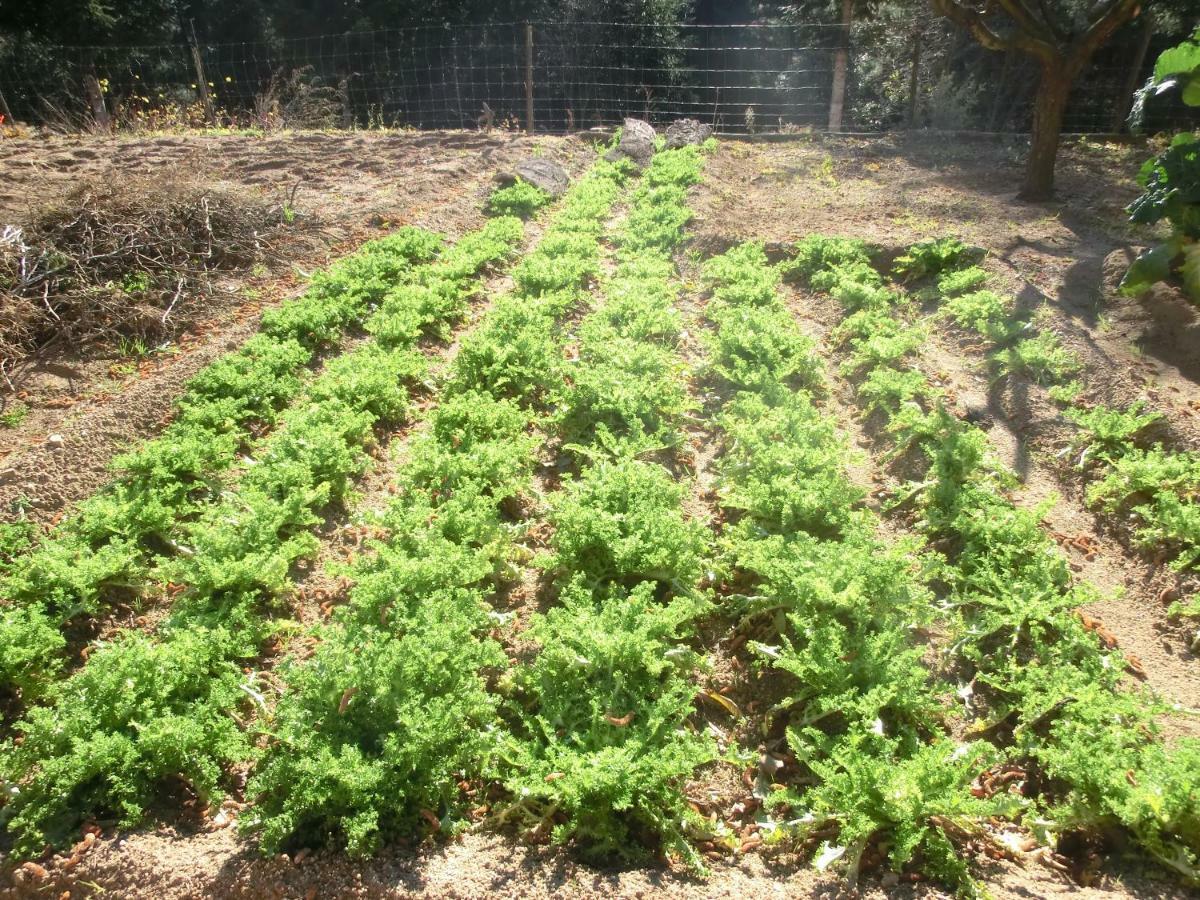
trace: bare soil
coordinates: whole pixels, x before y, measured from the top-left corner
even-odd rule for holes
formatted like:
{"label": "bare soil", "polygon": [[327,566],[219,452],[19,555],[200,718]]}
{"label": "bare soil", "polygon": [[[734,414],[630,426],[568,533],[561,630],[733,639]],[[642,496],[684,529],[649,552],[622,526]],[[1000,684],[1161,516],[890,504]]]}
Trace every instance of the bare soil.
{"label": "bare soil", "polygon": [[[1087,144],[1066,148],[1059,169],[1060,202],[1035,206],[1014,201],[1021,157],[1008,146],[907,139],[835,140],[778,144],[724,143],[708,164],[705,181],[693,194],[695,251],[715,252],[742,238],[787,243],[814,232],[859,236],[893,247],[952,233],[992,251],[985,264],[1020,301],[1045,310],[1039,324],[1056,329],[1085,362],[1088,397],[1121,404],[1142,397],[1167,417],[1166,439],[1178,446],[1200,447],[1200,316],[1169,289],[1144,302],[1117,298],[1112,290],[1119,260],[1147,236],[1128,231],[1121,208],[1137,193],[1132,178],[1146,150],[1124,146]],[[429,896],[434,897],[947,897],[929,885],[876,877],[853,892],[838,876],[814,872],[809,861],[775,850],[757,850],[712,862],[712,876],[700,880],[657,860],[620,870],[590,869],[565,852],[487,833],[389,848],[368,862],[325,850],[264,859],[252,840],[237,836],[237,804],[213,819],[115,834],[107,822],[93,845],[13,872],[0,865],[0,897],[280,898]],[[75,173],[97,167],[214,166],[214,177],[256,191],[288,190],[301,177],[298,205],[320,218],[328,236],[300,266],[307,270],[397,223],[422,224],[457,236],[477,224],[481,197],[495,169],[539,148],[579,170],[585,151],[577,140],[465,134],[299,134],[274,137],[177,137],[137,140],[66,139],[0,142],[0,219],[20,217],[25,197],[66,186]],[[1055,409],[1035,385],[990,383],[980,355],[949,332],[931,341],[924,360],[960,401],[987,409],[996,453],[1024,479],[1019,501],[1033,505],[1054,491],[1066,498],[1048,515],[1048,527],[1065,535],[1084,535],[1097,549],[1090,559],[1078,554],[1078,571],[1110,596],[1092,610],[1142,664],[1152,687],[1183,705],[1200,706],[1200,674],[1181,627],[1166,620],[1160,589],[1194,590],[1133,552],[1082,506],[1078,481],[1054,459],[1063,434]],[[77,384],[57,383],[30,401],[33,411],[23,426],[0,431],[0,517],[11,519],[15,500],[45,523],[105,481],[105,463],[118,449],[157,432],[181,386],[199,367],[254,332],[260,307],[299,291],[302,278],[292,271],[263,278],[252,303],[235,286],[229,309],[208,327],[119,381],[89,369]],[[1113,853],[1090,888],[1078,886],[1049,860],[1027,853],[1019,862],[978,859],[987,888],[998,898],[1063,897],[1112,900],[1192,896],[1158,873]],[[296,615],[307,624],[319,620],[342,587],[314,570],[296,601]],[[833,311],[797,294],[792,302],[810,334],[818,340],[829,328]],[[328,523],[326,559],[353,550],[364,533],[342,521]],[[844,399],[835,389],[825,403],[858,444],[870,444]],[[709,434],[694,433],[700,491],[711,489]],[[866,453],[851,463],[854,478],[870,488],[880,475]],[[708,774],[701,784],[722,796],[737,794],[739,785],[721,786],[729,772]],[[373,475],[364,486],[368,507],[384,501],[387,484]],[[726,663],[737,657],[723,633],[707,648]],[[710,686],[724,689],[741,675],[721,670]],[[63,450],[48,449],[48,434],[62,434]]]}

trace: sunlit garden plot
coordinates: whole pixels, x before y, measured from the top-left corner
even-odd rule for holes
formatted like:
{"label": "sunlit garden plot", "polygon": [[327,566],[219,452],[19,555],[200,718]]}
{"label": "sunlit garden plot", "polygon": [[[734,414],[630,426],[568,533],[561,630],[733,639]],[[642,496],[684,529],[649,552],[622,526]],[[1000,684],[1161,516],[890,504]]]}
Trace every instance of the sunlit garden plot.
{"label": "sunlit garden plot", "polygon": [[[32,419],[6,421],[5,490],[38,492],[47,457],[64,483],[57,500],[10,502],[0,529],[0,885],[12,895],[129,896],[651,895],[720,896],[860,890],[877,895],[991,897],[1102,890],[1117,896],[1186,896],[1200,884],[1200,535],[1200,320],[1176,265],[1150,295],[1130,296],[1127,228],[1091,196],[1050,209],[1017,204],[991,182],[1006,150],[948,151],[919,140],[720,141],[700,127],[677,147],[630,119],[617,134],[543,140],[526,156],[562,164],[563,192],[482,167],[467,190],[447,184],[436,212],[382,216],[319,265],[277,277],[279,292],[228,325],[174,387],[157,374],[193,353],[176,337],[172,358],[128,370],[72,410],[27,393]],[[104,477],[74,482],[62,447],[129,405],[139,382],[167,395],[157,420],[92,449]],[[1124,202],[1138,197],[1133,150],[1086,143],[1067,150],[1066,189],[1097,179]]]}

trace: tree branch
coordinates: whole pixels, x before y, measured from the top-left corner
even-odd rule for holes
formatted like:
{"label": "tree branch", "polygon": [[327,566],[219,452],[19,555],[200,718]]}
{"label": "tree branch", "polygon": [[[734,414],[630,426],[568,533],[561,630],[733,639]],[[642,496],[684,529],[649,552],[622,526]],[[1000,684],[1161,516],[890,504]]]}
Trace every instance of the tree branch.
{"label": "tree branch", "polygon": [[1051,10],[1048,5],[1047,0],[1038,0],[1038,5],[1041,11],[1043,18],[1052,32],[1055,38],[1060,44],[1067,43],[1070,39],[1070,33],[1059,27],[1059,22]]}
{"label": "tree branch", "polygon": [[[1007,38],[1002,37],[988,26],[981,11],[965,4],[960,0],[933,0],[935,8],[943,15],[965,29],[985,48],[998,51],[1020,50],[1044,61],[1051,61],[1059,56],[1059,51],[1053,44],[1039,39],[1019,28],[1016,34]],[[1008,5],[1014,0],[998,0],[1011,15]]]}
{"label": "tree branch", "polygon": [[1137,16],[1141,11],[1142,0],[1109,0],[1102,14],[1094,20],[1093,24],[1074,41],[1067,54],[1067,64],[1073,78],[1080,73],[1097,49],[1105,43],[1117,29]]}
{"label": "tree branch", "polygon": [[1055,44],[1055,35],[1047,16],[1044,22],[1029,8],[1023,0],[995,0],[998,4],[1014,21],[1022,33],[1051,45]]}

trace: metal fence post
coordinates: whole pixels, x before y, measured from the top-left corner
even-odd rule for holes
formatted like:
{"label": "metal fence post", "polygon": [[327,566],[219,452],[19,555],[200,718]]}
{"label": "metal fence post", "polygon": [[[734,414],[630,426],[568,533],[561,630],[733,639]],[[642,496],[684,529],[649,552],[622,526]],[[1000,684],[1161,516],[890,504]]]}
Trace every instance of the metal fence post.
{"label": "metal fence post", "polygon": [[215,126],[216,122],[215,110],[208,89],[208,83],[194,27],[194,21],[189,21],[190,38],[190,49],[197,80],[197,91],[204,110],[206,121],[209,126]]}
{"label": "metal fence post", "polygon": [[1139,77],[1151,42],[1153,38],[1156,24],[1153,11],[1143,11],[1139,42],[1120,92],[1115,99],[1110,129],[1114,133],[1120,133],[1131,110],[1133,95],[1138,86]]}
{"label": "metal fence post", "polygon": [[534,130],[534,98],[533,75],[533,23],[525,23],[524,59],[525,81],[525,111],[526,131],[532,134]]}

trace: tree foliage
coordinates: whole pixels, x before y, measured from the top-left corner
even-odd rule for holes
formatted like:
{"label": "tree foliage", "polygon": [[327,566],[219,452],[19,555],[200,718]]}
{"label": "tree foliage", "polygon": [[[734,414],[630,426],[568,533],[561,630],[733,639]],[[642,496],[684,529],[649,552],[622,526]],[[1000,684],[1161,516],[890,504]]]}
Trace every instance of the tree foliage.
{"label": "tree foliage", "polygon": [[[1131,221],[1141,224],[1151,224],[1166,220],[1172,229],[1168,240],[1144,251],[1133,263],[1122,282],[1121,290],[1129,295],[1141,293],[1177,273],[1191,298],[1200,302],[1200,135],[1186,131],[1176,136],[1166,150],[1146,162],[1137,178],[1144,191],[1128,208]],[[1156,63],[1154,73],[1137,97],[1131,117],[1135,123],[1139,121],[1147,97],[1178,89],[1184,104],[1200,108],[1200,30],[1199,26],[1190,39],[1162,53]]]}

